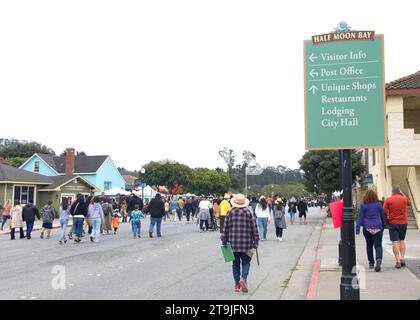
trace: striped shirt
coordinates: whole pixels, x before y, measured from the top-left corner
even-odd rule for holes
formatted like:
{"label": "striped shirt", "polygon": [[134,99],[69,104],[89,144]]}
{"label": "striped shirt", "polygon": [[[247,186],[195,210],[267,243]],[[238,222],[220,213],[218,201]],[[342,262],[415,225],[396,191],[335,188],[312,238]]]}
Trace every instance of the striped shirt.
{"label": "striped shirt", "polygon": [[258,246],[259,239],[256,221],[255,217],[249,208],[232,208],[228,213],[226,217],[224,222],[223,233],[221,237],[223,244],[230,243],[234,252],[245,252]]}

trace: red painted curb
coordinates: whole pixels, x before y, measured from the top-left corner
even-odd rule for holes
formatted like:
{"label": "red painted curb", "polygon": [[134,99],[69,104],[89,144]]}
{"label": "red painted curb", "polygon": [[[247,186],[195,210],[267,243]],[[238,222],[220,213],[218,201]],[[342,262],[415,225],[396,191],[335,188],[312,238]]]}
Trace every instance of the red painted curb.
{"label": "red painted curb", "polygon": [[319,259],[317,259],[314,263],[314,264],[311,277],[310,285],[307,293],[306,300],[316,300],[317,284],[318,286],[319,278],[319,272],[321,264],[321,260]]}

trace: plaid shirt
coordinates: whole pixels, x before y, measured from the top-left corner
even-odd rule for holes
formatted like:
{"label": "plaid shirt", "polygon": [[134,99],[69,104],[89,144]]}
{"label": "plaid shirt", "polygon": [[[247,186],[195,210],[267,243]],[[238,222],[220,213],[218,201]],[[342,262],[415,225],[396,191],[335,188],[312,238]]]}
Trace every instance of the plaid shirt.
{"label": "plaid shirt", "polygon": [[228,213],[224,221],[223,232],[221,239],[223,244],[230,243],[234,252],[246,252],[249,250],[257,247],[259,239],[257,227],[256,220],[253,214],[249,208],[232,208]]}

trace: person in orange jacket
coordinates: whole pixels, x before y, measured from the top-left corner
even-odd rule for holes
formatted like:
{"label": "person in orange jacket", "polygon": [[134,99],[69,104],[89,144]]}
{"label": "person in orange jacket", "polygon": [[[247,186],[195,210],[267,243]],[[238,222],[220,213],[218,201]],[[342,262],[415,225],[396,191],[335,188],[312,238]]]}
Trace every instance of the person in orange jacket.
{"label": "person in orange jacket", "polygon": [[112,226],[114,229],[114,233],[115,235],[120,225],[120,219],[117,213],[115,213],[113,218],[112,219]]}

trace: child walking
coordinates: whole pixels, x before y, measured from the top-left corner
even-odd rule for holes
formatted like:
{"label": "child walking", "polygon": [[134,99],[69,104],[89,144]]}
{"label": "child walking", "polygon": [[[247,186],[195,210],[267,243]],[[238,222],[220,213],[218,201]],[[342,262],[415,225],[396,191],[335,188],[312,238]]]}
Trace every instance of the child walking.
{"label": "child walking", "polygon": [[144,214],[139,209],[139,205],[135,205],[134,208],[134,209],[131,213],[130,219],[132,226],[133,238],[135,239],[138,238],[136,237],[141,238],[141,221],[144,217]]}
{"label": "child walking", "polygon": [[112,219],[112,226],[114,230],[114,233],[115,235],[120,225],[120,221],[118,213],[115,213],[113,218]]}

